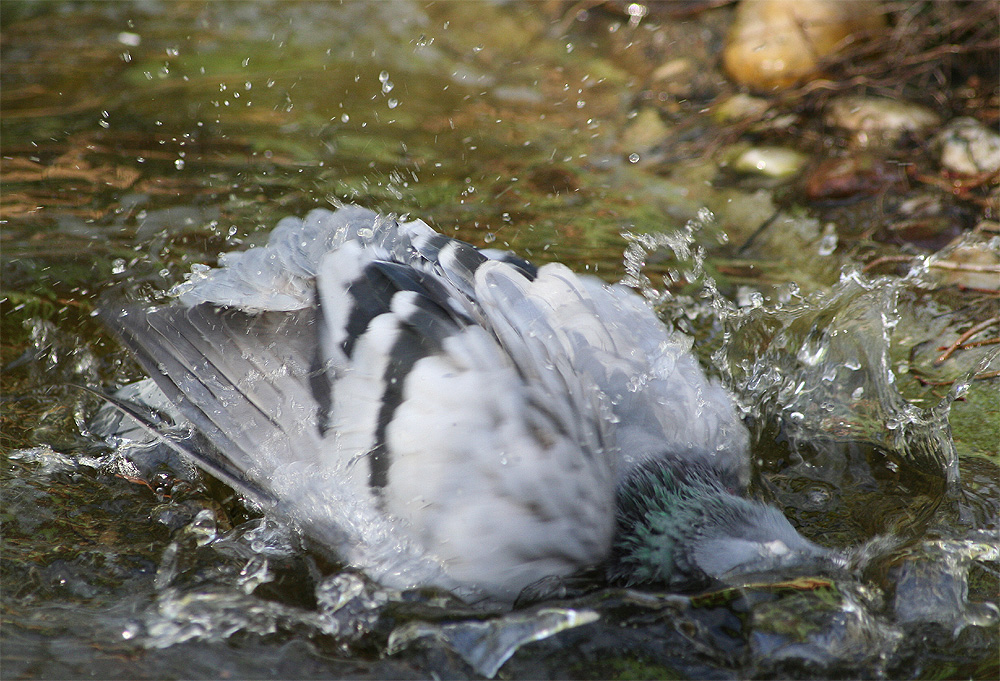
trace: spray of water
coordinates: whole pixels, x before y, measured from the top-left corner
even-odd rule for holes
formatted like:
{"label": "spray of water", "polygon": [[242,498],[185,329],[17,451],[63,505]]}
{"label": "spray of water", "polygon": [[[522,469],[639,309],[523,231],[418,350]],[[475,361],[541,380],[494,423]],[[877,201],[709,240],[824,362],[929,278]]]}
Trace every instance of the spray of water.
{"label": "spray of water", "polygon": [[[640,292],[670,320],[698,314],[723,327],[723,341],[711,356],[715,368],[733,392],[757,434],[778,430],[795,458],[807,458],[815,476],[823,477],[825,465],[839,466],[835,452],[849,442],[874,447],[893,465],[905,465],[952,488],[958,484],[958,462],[948,422],[951,404],[967,392],[974,375],[996,360],[996,355],[985,357],[978,368],[956,382],[947,396],[930,408],[919,407],[902,396],[891,360],[892,339],[901,317],[901,293],[930,285],[923,262],[904,278],[867,277],[855,269],[846,269],[837,284],[829,290],[804,297],[793,287],[775,302],[766,302],[763,293],[742,290],[736,303],[723,295],[705,267],[705,250],[698,241],[713,217],[706,210],[682,229],[668,234],[627,234],[624,283]],[[664,288],[658,289],[644,270],[648,259],[667,260]],[[668,287],[679,283],[698,284],[701,291],[694,296],[673,296]]]}

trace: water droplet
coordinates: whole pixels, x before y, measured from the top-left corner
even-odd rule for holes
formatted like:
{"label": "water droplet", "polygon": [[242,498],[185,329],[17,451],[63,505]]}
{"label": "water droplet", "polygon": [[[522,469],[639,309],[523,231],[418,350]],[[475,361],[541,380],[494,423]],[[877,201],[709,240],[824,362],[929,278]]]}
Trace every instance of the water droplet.
{"label": "water droplet", "polygon": [[818,252],[819,256],[828,256],[834,253],[838,244],[838,236],[834,233],[832,234],[828,234],[822,237],[819,243]]}
{"label": "water droplet", "polygon": [[640,159],[640,155],[637,153],[632,152],[628,157],[628,161],[633,164],[638,163]]}

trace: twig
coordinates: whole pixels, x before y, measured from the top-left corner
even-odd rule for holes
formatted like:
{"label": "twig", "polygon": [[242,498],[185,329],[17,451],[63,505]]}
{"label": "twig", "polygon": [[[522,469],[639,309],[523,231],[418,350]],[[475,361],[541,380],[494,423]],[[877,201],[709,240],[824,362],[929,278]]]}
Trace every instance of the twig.
{"label": "twig", "polygon": [[[1000,338],[995,338],[986,340],[960,344],[956,349],[962,350],[966,349],[991,345],[1000,344]],[[937,349],[941,351],[949,349],[949,346],[941,346]]]}
{"label": "twig", "polygon": [[946,349],[944,353],[937,358],[934,363],[937,366],[943,363],[948,359],[957,351],[962,344],[977,333],[995,324],[1000,323],[1000,316],[997,316],[975,325],[974,325],[964,333],[952,344]]}
{"label": "twig", "polygon": [[1000,265],[981,265],[969,263],[955,263],[948,261],[936,261],[928,264],[928,267],[956,271],[979,273],[994,273],[1000,275]]}
{"label": "twig", "polygon": [[[944,381],[937,381],[926,378],[917,372],[913,372],[914,377],[920,384],[924,386],[941,387],[950,386],[955,383],[955,379]],[[972,380],[985,380],[1000,377],[1000,371],[994,371],[992,372],[986,372],[975,375]]]}
{"label": "twig", "polygon": [[911,256],[903,256],[905,255],[891,256],[888,255],[879,257],[866,264],[862,269],[862,272],[866,273],[879,266],[886,263],[902,263],[909,262],[914,258]]}

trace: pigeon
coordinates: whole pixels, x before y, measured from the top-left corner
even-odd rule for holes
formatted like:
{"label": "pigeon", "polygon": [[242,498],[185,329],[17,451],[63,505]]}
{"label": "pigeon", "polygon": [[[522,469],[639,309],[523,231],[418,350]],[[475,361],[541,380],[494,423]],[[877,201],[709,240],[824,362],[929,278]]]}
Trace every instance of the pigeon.
{"label": "pigeon", "polygon": [[[779,570],[808,569],[837,561],[834,553],[802,537],[778,509],[745,496],[750,478],[749,436],[729,391],[704,373],[691,351],[692,339],[666,327],[646,300],[629,289],[551,263],[538,267],[511,253],[479,247],[439,234],[424,222],[382,215],[356,205],[281,219],[263,246],[221,255],[216,268],[198,267],[160,304],[130,302],[120,297],[103,305],[99,315],[151,378],[108,399],[123,416],[115,433],[132,437],[138,427],[152,431],[254,504],[293,526],[311,543],[391,589],[442,588],[469,600],[513,602],[526,586],[599,566],[613,583],[689,589]],[[184,424],[194,436],[179,439],[164,424]]]}

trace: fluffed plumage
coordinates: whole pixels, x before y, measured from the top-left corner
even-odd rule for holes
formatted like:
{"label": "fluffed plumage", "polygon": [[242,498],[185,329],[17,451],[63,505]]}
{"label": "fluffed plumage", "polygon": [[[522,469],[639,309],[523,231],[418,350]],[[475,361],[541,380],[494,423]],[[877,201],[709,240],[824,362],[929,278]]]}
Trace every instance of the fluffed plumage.
{"label": "fluffed plumage", "polygon": [[[529,583],[607,561],[615,541],[617,499],[648,498],[627,492],[652,471],[673,471],[671,481],[694,469],[715,494],[742,492],[749,478],[748,436],[725,389],[708,380],[689,351],[690,340],[667,330],[645,302],[628,289],[576,274],[556,263],[538,268],[510,254],[482,250],[438,234],[421,221],[399,222],[355,206],[280,221],[266,246],[221,256],[219,267],[194,275],[176,290],[176,302],[160,307],[109,305],[101,315],[153,379],[165,398],[208,442],[186,450],[202,466],[389,587],[437,585],[465,595],[511,600]],[[637,544],[620,538],[614,553],[626,567]],[[643,520],[642,512],[618,515]]]}

